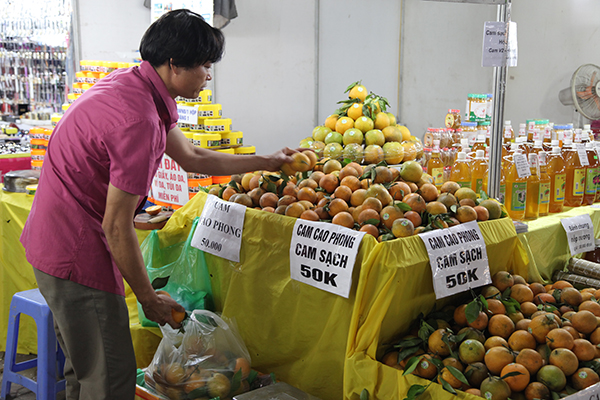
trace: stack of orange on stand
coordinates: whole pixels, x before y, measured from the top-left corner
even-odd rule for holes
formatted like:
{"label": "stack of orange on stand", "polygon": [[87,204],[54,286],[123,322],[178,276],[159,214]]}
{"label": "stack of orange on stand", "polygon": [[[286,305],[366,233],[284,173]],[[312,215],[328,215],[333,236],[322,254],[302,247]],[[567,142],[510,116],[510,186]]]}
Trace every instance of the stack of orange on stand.
{"label": "stack of orange on stand", "polygon": [[[493,284],[485,287],[473,300],[457,307],[448,306],[416,321],[412,330],[384,353],[380,361],[389,366],[436,382],[452,393],[460,390],[489,399],[550,399],[569,395],[599,382],[600,358],[600,290],[589,288],[578,290],[566,281],[558,281],[552,284],[528,283],[520,276],[502,270],[492,277]],[[416,398],[427,389],[428,385],[414,385],[408,398]]]}

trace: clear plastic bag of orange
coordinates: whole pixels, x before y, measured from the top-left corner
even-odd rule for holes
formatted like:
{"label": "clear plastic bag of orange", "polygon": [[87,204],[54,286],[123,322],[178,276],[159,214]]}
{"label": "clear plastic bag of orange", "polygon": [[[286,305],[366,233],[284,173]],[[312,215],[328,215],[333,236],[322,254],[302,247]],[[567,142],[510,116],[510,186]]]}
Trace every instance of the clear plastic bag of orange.
{"label": "clear plastic bag of orange", "polygon": [[176,330],[167,325],[161,327],[163,338],[150,365],[146,370],[144,378],[146,385],[153,389],[158,393],[170,399],[229,397],[248,391],[255,374],[251,374],[250,355],[234,324],[228,323],[216,314],[206,310],[195,310],[185,322],[183,330]]}

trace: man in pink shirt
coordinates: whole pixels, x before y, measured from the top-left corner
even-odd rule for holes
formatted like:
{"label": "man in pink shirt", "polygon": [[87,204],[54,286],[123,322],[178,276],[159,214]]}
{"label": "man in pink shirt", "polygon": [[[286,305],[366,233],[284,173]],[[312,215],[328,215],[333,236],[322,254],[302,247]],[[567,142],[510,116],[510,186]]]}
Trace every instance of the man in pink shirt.
{"label": "man in pink shirt", "polygon": [[66,356],[67,399],[134,399],[136,365],[129,329],[129,321],[124,296],[123,278],[127,281],[141,304],[147,317],[159,323],[179,327],[171,317],[171,309],[184,310],[172,298],[156,293],[149,282],[133,225],[134,214],[148,192],[159,162],[165,152],[187,171],[216,175],[226,175],[257,170],[278,170],[284,162],[290,162],[292,150],[286,148],[269,156],[238,157],[192,146],[176,125],[178,117],[174,97],[195,98],[211,78],[210,67],[222,57],[224,37],[218,29],[210,27],[199,15],[187,10],[175,10],[164,15],[151,25],[142,38],[140,51],[143,61],[139,67],[115,71],[92,87],[70,107],[56,127],[50,141],[35,199],[21,238],[29,262],[33,265],[38,284],[54,315],[57,337]]}

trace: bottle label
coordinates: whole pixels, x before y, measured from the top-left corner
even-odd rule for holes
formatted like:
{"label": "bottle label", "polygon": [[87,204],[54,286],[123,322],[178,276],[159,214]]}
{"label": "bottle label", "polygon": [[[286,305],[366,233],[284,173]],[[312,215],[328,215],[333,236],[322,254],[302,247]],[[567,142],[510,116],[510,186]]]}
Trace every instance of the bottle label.
{"label": "bottle label", "polygon": [[470,115],[469,114],[470,121],[484,121],[486,117],[486,113],[487,105],[485,102],[472,102],[471,104]]}
{"label": "bottle label", "polygon": [[600,178],[599,173],[599,169],[597,168],[589,168],[586,172],[586,177],[585,194],[588,195],[593,195],[596,193],[597,189],[598,179]]}
{"label": "bottle label", "polygon": [[505,125],[504,130],[504,138],[508,139],[512,139],[512,128],[510,127],[506,127]]}
{"label": "bottle label", "polygon": [[482,189],[483,191],[483,179],[481,178],[477,179],[476,178],[475,185],[475,193],[478,194],[479,194]]}
{"label": "bottle label", "polygon": [[548,126],[545,127],[544,135],[544,139],[550,141],[552,137],[552,129]]}
{"label": "bottle label", "polygon": [[577,152],[580,162],[581,165],[585,167],[585,166],[589,166],[589,163],[586,150],[584,149],[586,148],[579,148],[578,146]]}
{"label": "bottle label", "polygon": [[540,192],[539,203],[540,205],[545,204],[549,204],[550,192],[550,183],[548,182],[546,183],[540,183]]}
{"label": "bottle label", "polygon": [[566,175],[564,174],[556,174],[554,180],[554,189],[553,194],[554,198],[554,202],[560,202],[564,201],[565,188],[566,180]]}
{"label": "bottle label", "polygon": [[431,175],[433,179],[434,182],[433,182],[435,186],[441,186],[443,183],[444,171],[443,167],[439,167],[441,168],[432,168]]}
{"label": "bottle label", "polygon": [[583,168],[579,169],[575,169],[574,171],[573,186],[573,195],[576,196],[581,196],[584,194],[585,186],[585,170],[586,169]]}
{"label": "bottle label", "polygon": [[445,124],[446,128],[451,128],[453,127],[455,122],[455,118],[453,114],[449,113],[446,116],[445,120]]}
{"label": "bottle label", "polygon": [[464,187],[471,188],[471,181],[459,181],[461,182],[457,182],[461,188]]}
{"label": "bottle label", "polygon": [[542,139],[541,135],[541,131],[538,129],[534,129],[533,132],[533,140],[538,140]]}
{"label": "bottle label", "polygon": [[500,187],[499,193],[498,200],[501,204],[505,204],[505,196],[506,186],[505,184],[501,184]]}
{"label": "bottle label", "polygon": [[525,209],[527,190],[527,186],[526,182],[513,182],[512,185],[511,208],[511,210],[516,211],[524,211]]}

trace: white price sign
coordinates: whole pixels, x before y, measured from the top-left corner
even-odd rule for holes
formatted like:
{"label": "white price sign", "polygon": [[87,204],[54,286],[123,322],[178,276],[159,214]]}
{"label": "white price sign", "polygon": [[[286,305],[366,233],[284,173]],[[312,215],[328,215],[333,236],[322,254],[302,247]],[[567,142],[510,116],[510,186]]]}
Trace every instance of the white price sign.
{"label": "white price sign", "polygon": [[165,202],[170,204],[185,205],[189,199],[188,178],[187,172],[180,167],[172,158],[165,154],[162,159],[159,165],[156,173],[152,181],[151,190],[151,195],[154,199]]}
{"label": "white price sign", "polygon": [[290,268],[291,278],[315,287],[343,297],[348,298],[352,282],[352,274],[360,243],[365,233],[353,230],[333,224],[297,219],[290,244]]}
{"label": "white price sign", "polygon": [[179,123],[194,124],[198,124],[198,108],[196,107],[188,106],[177,104],[177,109],[179,117],[178,121]]}
{"label": "white price sign", "polygon": [[560,219],[566,233],[570,251],[572,256],[595,249],[594,227],[589,214],[584,214],[578,216]]}
{"label": "white price sign", "polygon": [[235,262],[239,262],[242,236],[246,207],[240,204],[225,201],[213,195],[209,195],[206,201],[195,232],[191,242],[192,246],[206,252]]}
{"label": "white price sign", "polygon": [[525,178],[531,176],[531,173],[530,166],[526,157],[525,154],[519,153],[514,153],[513,158],[517,172],[517,175],[521,178]]}
{"label": "white price sign", "polygon": [[517,26],[515,22],[507,22],[487,21],[484,25],[483,47],[482,58],[482,67],[516,67],[518,57],[517,34]]}
{"label": "white price sign", "polygon": [[419,234],[424,243],[428,253],[433,276],[434,290],[438,299],[491,283],[491,279],[485,242],[476,221],[457,225],[452,227]]}
{"label": "white price sign", "polygon": [[586,150],[585,148],[578,147],[577,151],[580,162],[582,166],[589,166],[589,163]]}

